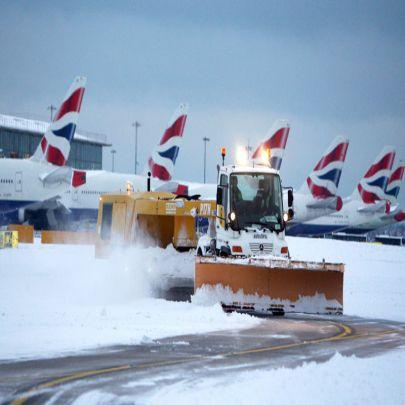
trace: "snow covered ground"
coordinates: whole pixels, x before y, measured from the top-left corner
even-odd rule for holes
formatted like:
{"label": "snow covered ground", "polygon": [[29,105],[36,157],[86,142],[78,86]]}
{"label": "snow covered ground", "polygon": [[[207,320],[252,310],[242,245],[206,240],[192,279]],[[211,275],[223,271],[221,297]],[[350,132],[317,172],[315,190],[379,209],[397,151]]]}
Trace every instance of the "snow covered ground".
{"label": "snow covered ground", "polygon": [[[281,404],[300,405],[306,402],[313,405],[334,404],[403,404],[404,393],[403,378],[405,371],[405,351],[397,350],[391,353],[374,358],[359,359],[353,356],[347,357],[337,354],[324,364],[307,363],[294,369],[283,368],[272,370],[243,371],[229,375],[210,377],[198,380],[191,374],[178,383],[168,384],[163,388],[152,389],[159,380],[137,381],[133,385],[147,385],[152,388],[147,394],[141,397],[122,396],[118,397],[106,391],[92,390],[78,397],[73,405],[98,404],[128,404],[132,403],[153,405],[164,404],[220,404],[229,403],[241,405],[260,404]],[[170,380],[170,374],[165,377]]]}
{"label": "snow covered ground", "polygon": [[[125,253],[119,251],[110,260],[95,260],[92,246],[36,245],[21,245],[17,250],[0,250],[0,360],[52,356],[109,345],[148,342],[162,337],[232,328],[246,328],[262,322],[258,319],[240,314],[224,315],[219,305],[201,306],[194,303],[175,303],[153,298],[158,288],[162,287],[162,274],[171,274],[181,277],[192,276],[194,259],[191,254],[180,254],[172,249],[137,248]],[[381,356],[365,359],[337,355],[323,364],[308,363],[294,369],[243,371],[198,380],[185,376],[181,382],[153,389],[154,381],[144,382],[151,388],[142,398],[118,397],[106,391],[90,391],[76,399],[76,404],[137,403],[153,404],[168,403],[222,403],[230,401],[239,404],[252,403],[252,391],[256,404],[281,403],[297,404],[307,400],[313,403],[402,403],[405,393],[403,378],[405,374],[405,350],[397,349]],[[294,259],[338,261],[346,262],[344,305],[346,314],[405,321],[405,248],[360,243],[300,238],[287,238]],[[142,381],[133,382],[139,385]]]}
{"label": "snow covered ground", "polygon": [[[174,403],[178,405],[185,404],[222,404],[226,403],[239,404],[301,404],[306,402],[312,404],[403,404],[405,390],[403,386],[403,377],[405,373],[405,350],[397,350],[391,353],[375,358],[359,359],[355,357],[343,357],[338,353],[327,362],[321,364],[307,363],[294,369],[283,368],[265,371],[261,370],[235,373],[230,379],[229,375],[196,380],[192,376],[176,384],[168,385],[164,388],[159,388],[143,398],[136,398],[136,404],[151,404]],[[101,399],[106,398],[105,393],[93,391],[78,399],[75,405],[84,404],[83,399],[88,399],[92,396],[98,400],[89,402],[103,403]],[[135,402],[135,398],[120,398],[121,403],[125,403]],[[107,394],[110,398],[110,403],[120,403],[114,396]]]}
{"label": "snow covered ground", "polygon": [[[246,315],[235,314],[225,315],[218,305],[204,307],[191,303],[176,303],[153,298],[158,288],[162,286],[162,274],[170,274],[182,277],[193,275],[194,259],[192,254],[180,254],[171,247],[165,250],[158,248],[135,248],[125,253],[119,251],[109,260],[94,259],[94,248],[90,246],[36,245],[21,245],[17,250],[0,250],[0,359],[7,359],[57,355],[65,352],[94,348],[105,345],[135,343],[175,335],[233,328],[245,328],[256,324],[261,321]],[[341,241],[298,238],[288,238],[291,254],[295,259],[341,261],[346,263],[344,304],[345,314],[405,321],[405,248]]]}
{"label": "snow covered ground", "polygon": [[344,288],[344,313],[348,315],[355,315],[364,317],[383,318],[392,320],[405,321],[405,247],[390,246],[370,243],[349,242],[326,239],[316,239],[287,237],[287,240],[291,254],[294,259],[311,260],[322,260],[345,263]]}
{"label": "snow covered ground", "polygon": [[134,344],[168,336],[247,327],[257,324],[259,320],[249,316],[238,314],[226,315],[219,305],[212,307],[204,307],[183,302],[168,302],[161,299],[152,298],[158,288],[162,286],[161,274],[172,274],[180,277],[192,274],[194,267],[194,256],[190,254],[180,254],[173,249],[147,248],[134,249],[126,253],[118,252],[109,260],[94,259],[94,246],[42,245],[38,243],[33,245],[20,244],[19,249],[0,250],[0,359],[8,359],[53,356],[68,352],[116,344]]}

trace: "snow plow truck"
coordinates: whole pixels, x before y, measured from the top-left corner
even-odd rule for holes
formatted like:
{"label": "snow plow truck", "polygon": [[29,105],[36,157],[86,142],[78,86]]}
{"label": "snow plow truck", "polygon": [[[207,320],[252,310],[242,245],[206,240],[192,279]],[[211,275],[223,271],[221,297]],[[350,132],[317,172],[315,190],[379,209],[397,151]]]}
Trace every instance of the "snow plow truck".
{"label": "snow plow truck", "polygon": [[297,312],[323,314],[343,314],[343,289],[344,263],[311,262],[297,261],[291,259],[285,236],[286,222],[293,217],[293,189],[284,189],[284,195],[287,205],[285,210],[283,206],[283,189],[279,172],[270,167],[268,158],[263,158],[261,163],[254,162],[240,166],[236,165],[223,165],[218,168],[218,177],[216,203],[216,217],[212,219],[207,233],[198,240],[195,270],[195,293],[202,291],[213,299],[220,302],[224,310],[279,315],[290,312]]}

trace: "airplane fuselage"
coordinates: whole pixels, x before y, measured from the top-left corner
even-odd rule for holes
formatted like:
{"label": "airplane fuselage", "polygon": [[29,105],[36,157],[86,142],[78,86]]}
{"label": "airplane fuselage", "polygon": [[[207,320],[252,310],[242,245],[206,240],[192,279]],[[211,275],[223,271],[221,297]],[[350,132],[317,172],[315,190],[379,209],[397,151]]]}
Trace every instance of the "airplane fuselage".
{"label": "airplane fuselage", "polygon": [[41,176],[47,175],[58,167],[47,163],[35,162],[28,159],[12,159],[2,158],[0,161],[0,224],[3,225],[19,221],[19,212],[28,206],[34,203],[43,201],[53,197],[59,195],[67,189],[68,185],[61,181],[50,184],[46,184],[41,180]]}
{"label": "airplane fuselage", "polygon": [[[293,224],[287,228],[287,235],[317,235],[346,230],[348,228],[358,228],[359,226],[376,220],[384,214],[379,210],[364,210],[364,203],[359,200],[353,200],[349,198],[343,202],[343,206],[341,210],[309,221]],[[365,227],[364,234],[368,231]]]}
{"label": "airplane fuselage", "polygon": [[[296,224],[306,222],[312,220],[316,218],[325,216],[332,213],[336,212],[336,201],[323,200],[315,200],[311,194],[304,193],[294,190],[294,216],[290,223],[292,226]],[[285,207],[286,205],[285,201],[284,203]]]}

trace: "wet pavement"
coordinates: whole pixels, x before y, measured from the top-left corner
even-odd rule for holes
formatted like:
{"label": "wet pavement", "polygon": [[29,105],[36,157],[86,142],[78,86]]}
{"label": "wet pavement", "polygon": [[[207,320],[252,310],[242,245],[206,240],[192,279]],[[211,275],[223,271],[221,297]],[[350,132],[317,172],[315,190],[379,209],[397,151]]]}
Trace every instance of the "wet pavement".
{"label": "wet pavement", "polygon": [[251,329],[235,330],[180,336],[156,340],[146,344],[108,347],[57,358],[10,362],[0,362],[0,398],[3,403],[43,403],[49,400],[68,404],[88,391],[99,389],[123,398],[143,395],[162,386],[192,379],[221,376],[247,370],[268,369],[282,367],[294,367],[308,361],[324,362],[336,353],[366,357],[374,356],[405,344],[405,323],[343,316],[333,317],[317,316],[290,315],[283,317],[263,318],[261,324]]}

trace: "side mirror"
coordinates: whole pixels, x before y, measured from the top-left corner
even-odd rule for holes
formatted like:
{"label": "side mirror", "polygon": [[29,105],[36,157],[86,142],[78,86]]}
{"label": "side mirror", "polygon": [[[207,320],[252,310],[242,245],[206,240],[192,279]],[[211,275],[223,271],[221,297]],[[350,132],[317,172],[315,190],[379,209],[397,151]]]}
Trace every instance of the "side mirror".
{"label": "side mirror", "polygon": [[291,208],[292,208],[294,199],[293,195],[293,191],[292,189],[288,189],[288,207]]}
{"label": "side mirror", "polygon": [[216,202],[217,205],[223,205],[223,189],[222,187],[218,187],[217,189]]}

